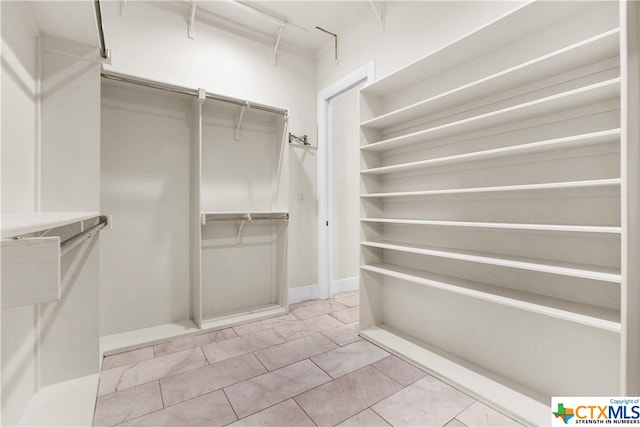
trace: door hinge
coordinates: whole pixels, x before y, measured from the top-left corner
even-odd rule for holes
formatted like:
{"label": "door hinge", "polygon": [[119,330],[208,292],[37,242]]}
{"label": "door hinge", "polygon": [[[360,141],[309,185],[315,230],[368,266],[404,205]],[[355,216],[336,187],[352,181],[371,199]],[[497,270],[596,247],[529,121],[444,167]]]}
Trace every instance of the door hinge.
{"label": "door hinge", "polygon": [[326,221],[326,226],[329,226],[329,221]]}

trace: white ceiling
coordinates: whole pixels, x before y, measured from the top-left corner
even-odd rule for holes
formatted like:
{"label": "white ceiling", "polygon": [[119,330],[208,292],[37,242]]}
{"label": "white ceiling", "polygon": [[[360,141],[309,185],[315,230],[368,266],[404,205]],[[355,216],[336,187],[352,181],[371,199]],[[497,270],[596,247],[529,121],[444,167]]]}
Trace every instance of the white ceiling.
{"label": "white ceiling", "polygon": [[[314,0],[284,1],[196,0],[196,35],[198,25],[213,25],[229,31],[270,42],[283,23],[286,23],[281,40],[281,46],[293,46],[303,50],[316,52],[323,46],[333,42],[333,37],[315,28],[319,26],[338,35],[361,16],[369,16],[373,20],[373,12],[368,1],[320,1]],[[98,38],[94,4],[92,0],[78,1],[24,1],[34,22],[41,34],[74,41],[98,47]],[[162,1],[147,2],[158,7],[170,8],[187,17],[191,0],[177,0],[172,2]],[[108,48],[110,43],[107,36],[106,43]],[[101,0],[105,2],[118,0]]]}

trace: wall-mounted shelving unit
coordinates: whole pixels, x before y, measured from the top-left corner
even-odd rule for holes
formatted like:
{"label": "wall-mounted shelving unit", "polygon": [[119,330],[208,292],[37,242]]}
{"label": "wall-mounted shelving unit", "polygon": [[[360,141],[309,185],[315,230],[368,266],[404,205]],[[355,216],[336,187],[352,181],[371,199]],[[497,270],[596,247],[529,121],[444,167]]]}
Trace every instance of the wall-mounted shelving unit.
{"label": "wall-mounted shelving unit", "polygon": [[[192,303],[194,320],[202,329],[214,329],[288,313],[287,255],[288,205],[288,156],[286,136],[287,116],[272,112],[225,105],[218,102],[207,101],[198,106],[198,163],[193,180],[198,191],[191,196],[196,198],[199,226],[194,237],[197,253],[193,286],[196,297]],[[242,118],[242,133],[237,132],[240,114]]]}
{"label": "wall-mounted shelving unit", "polygon": [[636,392],[637,380],[624,362],[639,355],[629,332],[639,329],[624,316],[634,294],[624,258],[631,254],[623,247],[632,219],[623,219],[630,199],[625,171],[633,169],[624,153],[639,142],[628,138],[629,103],[623,96],[629,89],[625,47],[631,22],[624,2],[530,2],[493,22],[361,90],[361,335],[481,398],[527,424],[547,425],[551,396],[623,395]]}

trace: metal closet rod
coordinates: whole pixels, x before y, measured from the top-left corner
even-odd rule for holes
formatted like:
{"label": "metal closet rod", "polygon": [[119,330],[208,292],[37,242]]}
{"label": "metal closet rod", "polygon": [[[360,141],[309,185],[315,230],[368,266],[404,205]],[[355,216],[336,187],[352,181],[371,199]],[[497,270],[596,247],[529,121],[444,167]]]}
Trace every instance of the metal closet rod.
{"label": "metal closet rod", "polygon": [[60,243],[60,251],[61,255],[65,254],[86,239],[89,238],[102,228],[109,224],[106,216],[100,216],[98,223],[86,230]]}
{"label": "metal closet rod", "polygon": [[[155,81],[108,71],[102,71],[101,74],[103,78],[147,87],[176,93],[194,96],[198,96],[198,90]],[[288,110],[269,106],[261,104],[217,94],[206,92],[206,98],[218,101],[230,103],[243,107],[247,107],[272,113],[288,116]]]}

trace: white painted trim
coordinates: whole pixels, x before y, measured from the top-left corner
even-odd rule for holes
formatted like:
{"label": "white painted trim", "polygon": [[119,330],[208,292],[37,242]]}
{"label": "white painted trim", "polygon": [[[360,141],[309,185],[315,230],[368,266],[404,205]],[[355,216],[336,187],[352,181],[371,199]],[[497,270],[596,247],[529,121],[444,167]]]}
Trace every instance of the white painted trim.
{"label": "white painted trim", "polygon": [[288,292],[289,304],[291,304],[308,300],[315,299],[318,297],[318,293],[319,287],[316,283],[312,285],[310,285],[299,287],[289,288]]}
{"label": "white painted trim", "polygon": [[318,94],[317,106],[318,114],[318,142],[317,159],[318,163],[317,190],[318,203],[317,210],[317,219],[318,263],[317,267],[318,275],[318,298],[327,299],[331,294],[330,274],[331,270],[331,250],[330,227],[326,226],[330,213],[330,176],[329,172],[330,146],[330,135],[328,131],[330,118],[330,101],[337,96],[351,89],[361,83],[369,84],[374,81],[375,71],[374,62],[372,61],[322,90]]}
{"label": "white painted trim", "polygon": [[343,292],[354,291],[359,289],[359,276],[354,276],[354,277],[332,280],[331,285],[331,296],[333,297],[335,294]]}

